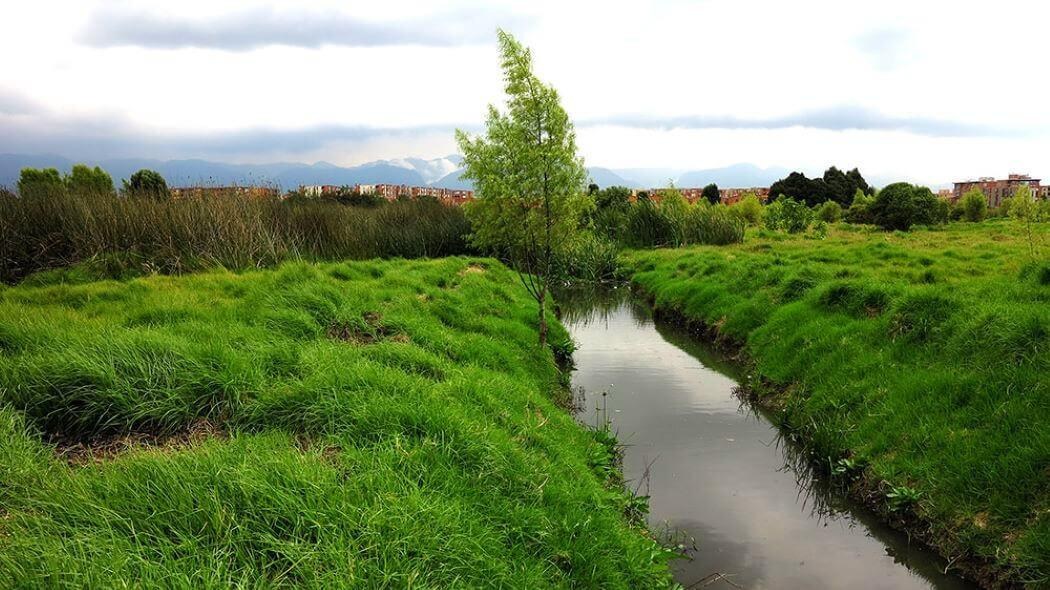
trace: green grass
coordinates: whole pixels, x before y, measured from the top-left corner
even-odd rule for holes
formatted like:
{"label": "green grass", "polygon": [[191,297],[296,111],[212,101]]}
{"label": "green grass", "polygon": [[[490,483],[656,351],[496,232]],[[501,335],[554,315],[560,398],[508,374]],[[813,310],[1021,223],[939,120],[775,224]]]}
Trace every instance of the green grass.
{"label": "green grass", "polygon": [[[625,515],[633,504],[611,467],[614,450],[604,434],[584,430],[556,403],[565,380],[549,352],[536,346],[535,309],[508,269],[488,259],[449,258],[435,261],[382,261],[316,265],[289,262],[274,270],[237,273],[223,271],[75,284],[54,282],[76,274],[45,275],[0,291],[0,580],[12,587],[352,587],[650,588],[668,584],[667,553]],[[120,435],[133,442],[71,461],[54,444],[111,442]],[[185,435],[204,420],[214,426],[202,435]],[[554,337],[568,338],[556,324]]]}
{"label": "green grass", "polygon": [[[634,283],[655,298],[655,306],[716,327],[726,337],[744,344],[762,377],[790,387],[783,402],[785,423],[801,432],[828,465],[844,459],[865,467],[869,482],[881,483],[887,509],[900,510],[904,503],[928,524],[931,538],[948,557],[975,555],[990,561],[997,575],[1038,586],[1050,584],[1050,259],[1033,257],[1026,234],[1010,222],[954,224],[945,229],[893,234],[845,226],[835,228],[826,240],[764,233],[740,245],[627,252],[623,260]],[[1050,243],[1050,232],[1044,224],[1036,236],[1042,244]]]}

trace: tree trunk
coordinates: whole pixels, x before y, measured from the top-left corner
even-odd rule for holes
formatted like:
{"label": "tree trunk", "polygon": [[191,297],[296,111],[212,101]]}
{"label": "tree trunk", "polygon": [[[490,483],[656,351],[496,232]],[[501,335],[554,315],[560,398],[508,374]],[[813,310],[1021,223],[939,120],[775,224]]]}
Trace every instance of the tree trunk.
{"label": "tree trunk", "polygon": [[538,300],[539,306],[539,341],[541,348],[546,345],[547,341],[548,329],[545,313],[546,287],[542,286],[540,289]]}

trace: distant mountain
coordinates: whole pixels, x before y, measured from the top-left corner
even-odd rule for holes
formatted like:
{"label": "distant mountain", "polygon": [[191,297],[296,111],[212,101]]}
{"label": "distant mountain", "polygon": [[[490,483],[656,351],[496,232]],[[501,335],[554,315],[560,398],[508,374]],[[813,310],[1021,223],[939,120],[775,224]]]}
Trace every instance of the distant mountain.
{"label": "distant mountain", "polygon": [[642,185],[619,174],[610,169],[598,167],[589,167],[588,170],[590,181],[598,185],[602,188],[606,188],[612,186],[622,186],[630,188],[641,188]]}
{"label": "distant mountain", "polygon": [[722,188],[768,187],[773,183],[789,174],[790,170],[777,167],[763,168],[747,163],[738,163],[726,167],[691,171],[681,174],[676,181],[676,185],[680,187],[702,187],[713,182]]}
{"label": "distant mountain", "polygon": [[[286,190],[306,184],[324,184],[345,185],[387,183],[420,186],[426,185],[454,189],[471,189],[473,183],[461,177],[462,157],[456,154],[434,159],[407,158],[375,161],[355,166],[345,167],[325,162],[309,163],[232,164],[196,159],[177,160],[117,159],[83,162],[92,166],[99,165],[110,173],[117,185],[137,170],[147,168],[159,171],[172,186],[274,185]],[[713,182],[721,188],[767,186],[790,173],[789,169],[777,167],[762,168],[746,162],[725,167],[690,171],[656,168],[612,169],[597,167],[588,167],[589,179],[602,187],[618,185],[634,188],[663,187],[672,179],[678,187],[701,187]],[[76,161],[57,155],[0,154],[0,186],[15,187],[21,169],[25,167],[54,167],[67,173]],[[868,180],[876,185],[883,185],[893,179],[875,178]]]}
{"label": "distant mountain", "polygon": [[[610,169],[597,167],[588,167],[589,182],[594,182],[603,188],[611,186],[625,186],[631,188],[638,188],[643,185],[623,177]],[[463,169],[456,169],[445,176],[431,183],[433,186],[451,189],[473,189],[473,183],[461,177]]]}
{"label": "distant mountain", "polygon": [[[290,189],[303,184],[330,184],[341,185],[386,183],[416,185],[426,185],[451,173],[462,163],[461,156],[452,155],[431,160],[412,158],[371,162],[357,166],[344,167],[325,162],[308,163],[232,164],[194,159],[165,161],[144,159],[116,159],[82,162],[92,166],[98,165],[109,172],[117,185],[137,170],[147,168],[160,172],[171,186],[206,185],[251,185],[268,184]],[[75,161],[55,155],[0,154],[0,186],[14,187],[23,167],[41,168],[53,167],[68,173]]]}

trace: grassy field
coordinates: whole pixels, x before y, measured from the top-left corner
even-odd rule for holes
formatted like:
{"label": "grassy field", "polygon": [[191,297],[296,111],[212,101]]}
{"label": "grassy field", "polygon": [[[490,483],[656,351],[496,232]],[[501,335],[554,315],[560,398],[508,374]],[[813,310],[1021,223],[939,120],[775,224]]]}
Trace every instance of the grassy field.
{"label": "grassy field", "polygon": [[1050,237],[1046,224],[1036,230],[1035,241],[1045,246],[1033,256],[1025,231],[1003,220],[981,224],[955,224],[943,229],[896,233],[837,226],[825,240],[764,233],[738,245],[627,252],[623,260],[634,283],[654,298],[656,307],[705,325],[720,337],[745,345],[759,375],[782,386],[774,404],[783,407],[785,423],[811,444],[817,459],[867,495],[870,502],[937,545],[950,559],[977,556],[991,564],[983,573],[1040,587],[1050,585],[1050,262],[1046,258]]}
{"label": "grassy field", "polygon": [[609,436],[581,429],[557,402],[565,380],[550,352],[536,347],[535,308],[510,271],[488,259],[449,258],[436,261],[323,264],[287,263],[274,270],[60,284],[77,273],[42,275],[0,290],[0,583],[12,587],[352,587],[651,588],[667,585],[666,553],[624,514],[636,508],[619,483]]}

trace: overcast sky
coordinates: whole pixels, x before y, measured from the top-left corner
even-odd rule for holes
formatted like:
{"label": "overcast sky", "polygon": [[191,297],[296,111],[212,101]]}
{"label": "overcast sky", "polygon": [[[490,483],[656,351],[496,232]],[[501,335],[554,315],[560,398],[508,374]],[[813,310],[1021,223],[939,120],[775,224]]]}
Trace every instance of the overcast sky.
{"label": "overcast sky", "polygon": [[1027,172],[1050,178],[1049,8],[1044,2],[888,1],[883,2],[680,0],[597,2],[532,0],[528,2],[347,2],[303,1],[278,3],[181,0],[160,2],[38,1],[1,4],[0,152],[58,154],[73,158],[131,157],[204,158],[234,162],[325,161],[346,165],[383,158],[443,156],[455,152],[453,128],[478,129],[488,103],[502,102],[494,30],[500,25],[532,48],[538,75],[558,88],[577,129],[580,147],[588,166],[710,168],[741,162],[809,170],[859,166],[868,175],[941,183],[962,177]]}

